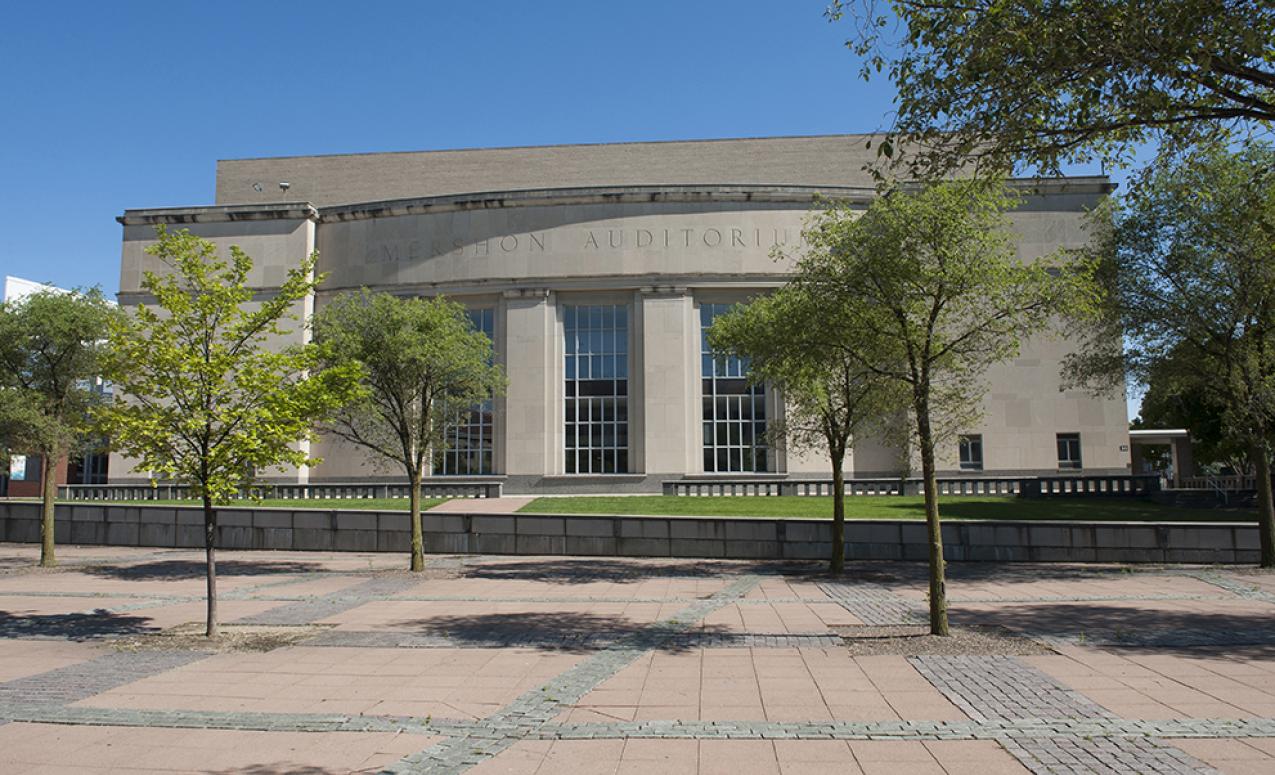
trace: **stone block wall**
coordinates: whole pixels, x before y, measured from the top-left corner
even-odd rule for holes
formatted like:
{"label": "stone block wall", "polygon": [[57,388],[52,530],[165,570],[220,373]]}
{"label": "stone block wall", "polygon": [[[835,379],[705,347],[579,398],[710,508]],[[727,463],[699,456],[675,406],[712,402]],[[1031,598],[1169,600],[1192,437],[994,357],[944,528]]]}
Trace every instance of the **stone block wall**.
{"label": "stone block wall", "polygon": [[[596,516],[524,514],[427,514],[422,517],[427,552],[451,554],[567,555],[760,559],[824,559],[831,554],[831,524],[823,520],[742,518]],[[943,525],[945,556],[951,561],[1194,563],[1256,563],[1260,554],[1257,526],[1243,523],[1146,523],[1124,522],[954,521]],[[407,552],[410,546],[410,527],[407,513],[358,510],[249,508],[224,508],[219,511],[219,547],[226,549]],[[59,543],[186,548],[203,547],[202,513],[198,508],[90,503],[59,504],[55,536]],[[846,524],[846,555],[851,560],[926,560],[926,527],[921,521],[856,520]],[[39,538],[39,503],[0,500],[0,542],[37,542]]]}

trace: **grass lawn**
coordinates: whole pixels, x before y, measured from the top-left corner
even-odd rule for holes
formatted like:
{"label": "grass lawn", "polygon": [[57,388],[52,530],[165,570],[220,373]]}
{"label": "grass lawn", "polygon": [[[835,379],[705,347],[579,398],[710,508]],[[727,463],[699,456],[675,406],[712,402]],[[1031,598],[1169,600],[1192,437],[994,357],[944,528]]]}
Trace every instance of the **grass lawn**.
{"label": "grass lawn", "polygon": [[[1091,498],[1023,499],[1012,497],[952,497],[940,498],[940,515],[946,519],[1169,521],[1256,521],[1255,511],[1247,509],[1196,509],[1169,507],[1142,498]],[[616,497],[593,496],[538,498],[520,509],[523,513],[762,517],[831,518],[832,502],[831,497],[777,496],[693,497],[655,495]],[[846,519],[924,519],[924,509],[922,496],[853,496],[846,499]]]}
{"label": "grass lawn", "polygon": [[[264,507],[310,509],[348,509],[393,511],[397,510],[408,511],[408,498],[371,498],[369,499],[264,499],[258,502],[248,501],[236,501],[226,507]],[[154,505],[175,505],[191,507],[200,507],[201,503],[195,500],[162,500],[103,501],[59,501],[59,503]],[[448,500],[447,498],[423,498],[421,502],[421,510],[427,510]]]}

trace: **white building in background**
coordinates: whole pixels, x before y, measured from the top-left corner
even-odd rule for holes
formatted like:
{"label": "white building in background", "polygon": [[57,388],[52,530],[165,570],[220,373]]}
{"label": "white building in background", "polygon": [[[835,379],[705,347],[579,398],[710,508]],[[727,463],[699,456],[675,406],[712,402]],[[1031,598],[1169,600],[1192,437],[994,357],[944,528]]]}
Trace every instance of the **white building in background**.
{"label": "white building in background", "polygon": [[[771,258],[774,245],[797,245],[806,213],[821,195],[864,206],[876,195],[863,165],[874,158],[859,135],[760,139],[563,146],[229,160],[218,162],[214,205],[125,211],[122,217],[121,303],[146,303],[140,284],[158,223],[189,230],[224,247],[237,244],[256,260],[250,282],[267,295],[303,256],[317,248],[326,280],[312,301],[318,308],[341,292],[364,286],[403,295],[446,295],[466,303],[476,326],[488,333],[509,376],[508,394],[453,432],[450,449],[439,456],[436,475],[503,477],[506,492],[655,491],[667,479],[709,476],[827,477],[824,458],[767,446],[764,429],[785,410],[775,390],[747,387],[738,363],[712,358],[705,339],[714,318],[734,304],[785,283],[790,267]],[[1130,460],[1124,398],[1059,390],[1059,364],[1070,348],[1066,341],[1045,338],[1029,343],[1017,360],[992,370],[983,420],[943,452],[940,466],[949,475],[1127,473]],[[1083,215],[1114,188],[1104,176],[1018,181],[1028,196],[1011,217],[1024,261],[1084,242]],[[327,437],[315,447],[322,465],[286,474],[286,479],[332,483],[385,478],[359,451]],[[847,463],[847,475],[862,478],[898,475],[902,455],[879,440],[860,439]],[[143,480],[120,459],[111,465],[111,481]]]}
{"label": "white building in background", "polygon": [[6,275],[4,279],[3,294],[0,298],[4,302],[15,301],[41,291],[51,291],[63,293],[67,290],[50,285],[13,276]]}

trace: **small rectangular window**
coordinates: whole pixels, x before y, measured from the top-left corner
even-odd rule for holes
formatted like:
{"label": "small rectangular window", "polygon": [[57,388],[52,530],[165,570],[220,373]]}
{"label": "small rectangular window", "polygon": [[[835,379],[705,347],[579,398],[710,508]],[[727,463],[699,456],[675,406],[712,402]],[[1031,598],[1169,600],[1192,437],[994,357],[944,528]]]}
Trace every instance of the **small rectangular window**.
{"label": "small rectangular window", "polygon": [[1080,435],[1076,433],[1057,434],[1058,465],[1060,469],[1082,469],[1080,443]]}
{"label": "small rectangular window", "polygon": [[959,439],[959,461],[961,470],[983,470],[983,448],[981,435],[961,435]]}

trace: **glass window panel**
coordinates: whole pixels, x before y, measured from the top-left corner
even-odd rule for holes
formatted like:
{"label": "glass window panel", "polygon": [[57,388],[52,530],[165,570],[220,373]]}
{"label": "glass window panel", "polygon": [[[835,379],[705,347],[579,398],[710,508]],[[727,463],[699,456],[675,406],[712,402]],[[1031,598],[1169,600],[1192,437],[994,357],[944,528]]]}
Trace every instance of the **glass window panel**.
{"label": "glass window panel", "polygon": [[709,334],[713,320],[730,309],[732,305],[704,303],[700,305],[702,383],[705,460],[705,472],[743,472],[768,470],[764,433],[765,407],[765,386],[747,384],[748,365],[746,360],[715,353],[709,347]]}
{"label": "glass window panel", "polygon": [[[491,449],[493,448],[494,422],[493,402],[487,401],[474,406],[462,409],[453,409],[445,407],[441,409],[446,425],[442,433],[443,443],[434,458],[433,467],[435,475],[488,475],[493,473]],[[474,330],[481,332],[495,343],[495,310],[489,307],[466,310],[466,316]]]}
{"label": "glass window panel", "polygon": [[569,305],[564,314],[566,357],[575,361],[575,370],[565,369],[567,402],[575,407],[574,414],[568,409],[567,422],[575,427],[575,440],[580,451],[570,473],[610,473],[627,469],[627,408],[623,398],[615,398],[627,394],[628,365],[627,361],[628,319],[627,309],[622,305]]}

